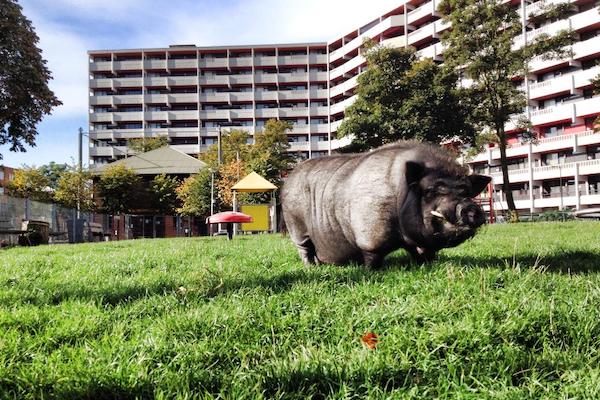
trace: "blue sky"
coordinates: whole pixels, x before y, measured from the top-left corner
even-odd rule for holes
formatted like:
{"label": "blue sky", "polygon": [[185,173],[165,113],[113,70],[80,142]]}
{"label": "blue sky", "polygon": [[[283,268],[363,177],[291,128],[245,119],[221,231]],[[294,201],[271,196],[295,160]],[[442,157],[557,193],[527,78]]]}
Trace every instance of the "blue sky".
{"label": "blue sky", "polygon": [[77,157],[77,131],[80,126],[87,130],[87,50],[156,47],[165,47],[171,44],[195,44],[200,46],[242,44],[287,43],[330,40],[365,23],[400,4],[399,0],[174,0],[167,1],[151,0],[19,0],[25,15],[32,21],[40,40],[39,45],[54,77],[49,86],[64,104],[57,108],[39,124],[37,145],[24,153],[9,152],[7,146],[0,146],[0,152],[4,158],[0,163],[9,166],[18,167],[24,164],[40,166],[51,161],[72,163]]}

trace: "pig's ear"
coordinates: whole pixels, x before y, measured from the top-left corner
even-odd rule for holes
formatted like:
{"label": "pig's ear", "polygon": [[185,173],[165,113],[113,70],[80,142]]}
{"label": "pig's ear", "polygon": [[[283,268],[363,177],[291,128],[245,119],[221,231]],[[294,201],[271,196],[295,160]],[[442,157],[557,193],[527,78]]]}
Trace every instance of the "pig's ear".
{"label": "pig's ear", "polygon": [[468,178],[471,183],[472,188],[471,197],[475,197],[476,196],[484,190],[491,181],[491,177],[483,175],[472,175],[468,176]]}
{"label": "pig's ear", "polygon": [[405,172],[407,183],[409,186],[420,181],[424,174],[425,169],[424,165],[418,162],[410,161],[406,162]]}

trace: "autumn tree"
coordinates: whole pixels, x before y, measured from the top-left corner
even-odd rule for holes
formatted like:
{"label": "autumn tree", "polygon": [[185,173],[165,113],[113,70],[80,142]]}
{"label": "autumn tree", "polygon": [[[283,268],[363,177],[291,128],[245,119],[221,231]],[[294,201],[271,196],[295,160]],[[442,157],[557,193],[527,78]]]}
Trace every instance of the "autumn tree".
{"label": "autumn tree", "polygon": [[143,196],[143,188],[141,179],[133,170],[121,165],[109,165],[101,174],[97,185],[98,193],[102,200],[102,207],[104,211],[114,214],[121,213],[126,213],[138,207],[139,201]]}
{"label": "autumn tree", "polygon": [[36,125],[42,120],[44,115],[48,115],[53,108],[61,104],[52,91],[48,88],[48,81],[52,79],[50,71],[41,55],[41,51],[37,46],[39,39],[30,21],[24,17],[21,6],[14,0],[0,0],[0,145],[8,144],[10,151],[26,151],[25,145],[35,146],[35,140],[38,133]]}
{"label": "autumn tree", "polygon": [[177,190],[182,183],[177,178],[168,176],[164,174],[160,174],[153,178],[148,189],[148,194],[152,208],[163,214],[171,214],[182,205],[177,194]]}
{"label": "autumn tree", "polygon": [[277,186],[281,186],[281,181],[282,174],[291,169],[295,160],[294,156],[288,152],[290,147],[286,132],[292,129],[292,125],[288,121],[270,120],[265,125],[264,131],[254,135],[254,143],[251,147],[248,163],[248,169],[254,171]]}
{"label": "autumn tree", "polygon": [[[240,160],[233,160],[228,163],[223,164],[219,170],[219,176],[215,183],[220,201],[225,205],[229,206],[233,206],[233,193],[231,188],[240,180],[249,173],[248,167],[244,161]],[[245,194],[240,194],[237,198],[238,203],[246,201],[247,195]]]}
{"label": "autumn tree", "polygon": [[[181,203],[181,207],[177,209],[177,212],[183,215],[196,216],[209,216],[211,208],[210,206],[211,198],[211,186],[212,172],[208,167],[202,170],[197,174],[186,178],[177,190],[177,195]],[[215,190],[215,200],[217,199]],[[219,205],[216,203],[215,208]]]}
{"label": "autumn tree", "polygon": [[15,171],[13,180],[9,182],[7,189],[8,189],[8,194],[12,196],[26,198],[33,200],[44,202],[48,202],[52,201],[53,196],[49,178],[38,168],[32,167],[26,167]]}
{"label": "autumn tree", "polygon": [[375,44],[367,40],[363,46],[363,53],[367,62],[367,70],[358,77],[357,100],[345,112],[345,118],[338,131],[338,137],[350,136],[353,142],[344,151],[363,151],[402,139],[414,139],[438,143],[446,139],[455,138],[471,141],[475,132],[469,118],[469,110],[463,102],[462,90],[457,84],[458,74],[452,69],[438,65],[430,59],[418,60],[413,49],[395,48]]}
{"label": "autumn tree", "polygon": [[54,198],[56,202],[70,208],[77,208],[83,211],[91,211],[95,209],[96,205],[93,198],[93,175],[88,171],[74,167],[62,172],[58,178],[55,191]]}
{"label": "autumn tree", "polygon": [[158,136],[156,137],[151,137],[135,138],[127,140],[127,145],[128,149],[136,153],[142,153],[150,151],[167,146],[168,144],[168,136]]}
{"label": "autumn tree", "polygon": [[[250,137],[247,131],[241,130],[232,130],[230,131],[224,131],[222,135],[221,142],[222,155],[221,160],[221,164],[227,164],[238,159],[248,161],[251,147],[248,143]],[[218,156],[218,144],[214,143],[208,150],[200,155],[201,160],[208,164],[211,168],[217,168],[219,163]]]}
{"label": "autumn tree", "polygon": [[[451,28],[442,35],[442,42],[446,48],[444,55],[445,64],[462,72],[471,82],[468,97],[471,101],[471,120],[477,122],[478,130],[486,134],[492,133],[499,146],[503,179],[503,190],[512,219],[519,219],[510,186],[506,153],[507,143],[505,125],[513,115],[522,113],[527,104],[525,93],[517,88],[514,82],[515,77],[528,76],[528,64],[535,56],[542,55],[547,58],[563,57],[569,54],[569,50],[565,47],[574,41],[573,32],[563,31],[553,36],[542,34],[538,35],[532,40],[523,41],[523,27],[519,10],[510,3],[497,0],[442,0],[438,8],[444,22],[451,22]],[[539,22],[546,18],[550,19],[558,13],[565,12],[564,8],[571,5],[564,5],[544,7],[534,19]],[[529,123],[521,117],[519,124],[525,126]]]}

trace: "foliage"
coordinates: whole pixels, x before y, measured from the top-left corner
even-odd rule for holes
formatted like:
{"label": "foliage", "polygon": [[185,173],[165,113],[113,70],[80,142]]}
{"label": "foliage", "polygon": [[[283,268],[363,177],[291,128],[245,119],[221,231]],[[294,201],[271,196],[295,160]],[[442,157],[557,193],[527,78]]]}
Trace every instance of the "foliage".
{"label": "foliage", "polygon": [[33,200],[44,202],[51,202],[53,197],[52,190],[49,186],[50,182],[49,178],[39,169],[34,167],[27,167],[15,170],[14,179],[8,183],[8,194],[16,197],[29,198]]}
{"label": "foliage", "polygon": [[[220,201],[225,205],[229,206],[233,206],[233,194],[231,188],[240,180],[249,173],[248,168],[245,162],[241,160],[233,160],[226,164],[222,165],[219,171],[219,176],[215,183]],[[242,193],[236,195],[238,203],[244,202],[247,198],[247,194],[240,194]]]}
{"label": "foliage", "polygon": [[[176,210],[179,214],[189,216],[200,216],[207,217],[210,213],[212,171],[208,168],[204,168],[197,174],[186,178],[177,190],[177,196],[181,203],[181,207]],[[216,201],[217,199],[216,187],[214,194]],[[215,203],[215,210],[219,204]]]}
{"label": "foliage", "polygon": [[142,153],[150,151],[167,146],[168,144],[168,136],[158,136],[156,137],[151,137],[135,138],[127,140],[127,145],[128,149],[134,152],[138,153]]}
{"label": "foliage", "polygon": [[[248,143],[250,137],[247,131],[241,130],[231,130],[229,131],[223,130],[221,139],[222,157],[222,164],[227,164],[238,159],[248,161],[250,152],[250,146]],[[201,160],[208,164],[212,169],[217,169],[219,164],[218,157],[218,144],[214,144],[208,148],[208,150],[200,155]]]}
{"label": "foliage", "polygon": [[61,173],[58,180],[54,198],[56,202],[70,208],[78,208],[84,211],[90,211],[95,209],[96,205],[93,198],[93,184],[92,175],[89,171],[81,170],[76,167]]}
{"label": "foliage", "polygon": [[42,166],[38,168],[44,175],[48,177],[49,181],[49,185],[48,186],[55,190],[58,186],[58,182],[62,174],[70,169],[69,165],[65,163],[59,164],[53,161],[48,164]]}
{"label": "foliage", "polygon": [[248,169],[257,173],[275,185],[280,187],[282,183],[281,177],[283,173],[291,169],[295,160],[294,156],[288,153],[290,146],[285,132],[292,129],[292,125],[286,121],[270,120],[266,123],[264,131],[256,134],[254,138],[254,143],[251,147],[250,152],[250,158],[248,162]]}
{"label": "foliage", "polygon": [[[503,177],[503,190],[507,197],[507,205],[512,214],[517,214],[509,182],[506,152],[507,138],[504,127],[512,115],[522,113],[526,103],[525,93],[517,88],[513,81],[514,77],[528,76],[528,64],[535,56],[542,55],[546,58],[564,57],[571,53],[566,46],[574,42],[574,32],[563,31],[553,36],[542,34],[536,36],[533,40],[523,43],[521,17],[512,3],[495,0],[441,0],[438,9],[444,22],[450,22],[452,27],[442,35],[442,42],[446,48],[444,55],[445,64],[449,67],[461,70],[465,77],[472,81],[468,91],[469,107],[472,111],[470,120],[477,125],[479,132],[492,132],[495,136],[500,148]],[[545,7],[538,18],[552,18],[555,12],[555,7]]]}
{"label": "foliage", "polygon": [[534,218],[534,221],[538,222],[543,221],[564,221],[573,220],[574,218],[573,213],[572,215],[572,210],[562,210],[564,211],[556,210],[551,210],[553,211],[548,211],[541,213]]}
{"label": "foliage", "polygon": [[98,193],[102,201],[102,209],[106,212],[115,214],[120,213],[127,213],[139,206],[139,201],[143,195],[143,190],[141,178],[132,170],[122,165],[109,165],[100,176],[98,183]]}
{"label": "foliage", "polygon": [[363,53],[367,61],[368,69],[358,77],[357,100],[346,111],[344,121],[338,131],[338,136],[350,136],[354,139],[347,151],[363,151],[402,139],[414,139],[438,143],[451,138],[458,138],[468,142],[472,140],[474,133],[462,93],[463,89],[457,87],[457,74],[451,69],[439,66],[430,59],[418,61],[413,49],[392,48],[367,42]]}
{"label": "foliage", "polygon": [[25,145],[35,146],[35,140],[38,133],[36,126],[42,119],[44,115],[50,114],[52,108],[62,104],[48,87],[48,82],[51,78],[51,74],[41,56],[41,50],[36,46],[39,40],[30,21],[23,16],[21,6],[14,0],[0,0],[0,145],[10,144],[10,151],[26,151]]}
{"label": "foliage", "polygon": [[149,193],[151,206],[161,214],[173,214],[176,209],[182,205],[177,195],[177,190],[181,183],[176,177],[170,177],[165,174],[161,174],[154,177],[151,183],[150,182]]}
{"label": "foliage", "polygon": [[[438,261],[427,266],[412,265],[404,251],[392,254],[386,270],[375,272],[357,266],[304,268],[290,239],[272,235],[258,235],[235,238],[232,243],[223,238],[185,238],[7,249],[0,255],[0,341],[0,397],[21,399],[146,398],[229,399],[378,399],[395,398],[418,399],[600,399],[598,352],[600,345],[600,277],[597,221],[560,223],[502,224],[483,228],[476,237],[456,248],[443,250]],[[365,349],[360,338],[371,332],[379,337],[375,350]]]}

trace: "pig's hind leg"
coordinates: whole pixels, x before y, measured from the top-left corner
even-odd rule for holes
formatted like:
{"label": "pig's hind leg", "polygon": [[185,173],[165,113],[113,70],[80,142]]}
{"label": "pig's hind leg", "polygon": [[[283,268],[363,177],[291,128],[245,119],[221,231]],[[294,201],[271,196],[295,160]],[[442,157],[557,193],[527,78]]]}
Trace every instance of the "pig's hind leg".
{"label": "pig's hind leg", "polygon": [[305,224],[300,220],[290,215],[285,217],[290,221],[286,223],[290,237],[297,248],[301,259],[305,265],[312,265],[318,263],[315,247],[308,234]]}
{"label": "pig's hind leg", "polygon": [[299,242],[295,242],[297,248],[300,256],[302,260],[305,265],[311,265],[318,264],[318,260],[316,256],[316,253],[314,245],[309,237],[306,237],[303,241]]}

